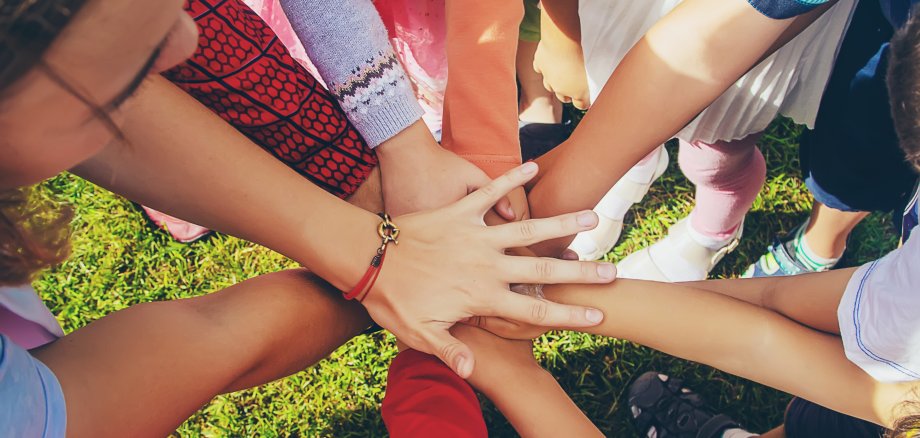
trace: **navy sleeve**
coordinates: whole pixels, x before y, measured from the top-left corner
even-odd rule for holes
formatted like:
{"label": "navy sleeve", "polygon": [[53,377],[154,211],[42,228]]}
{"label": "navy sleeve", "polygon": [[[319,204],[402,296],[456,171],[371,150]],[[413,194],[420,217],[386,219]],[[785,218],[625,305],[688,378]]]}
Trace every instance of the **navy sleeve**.
{"label": "navy sleeve", "polygon": [[753,7],[766,16],[775,19],[784,19],[794,17],[808,12],[819,6],[828,2],[830,0],[747,0]]}

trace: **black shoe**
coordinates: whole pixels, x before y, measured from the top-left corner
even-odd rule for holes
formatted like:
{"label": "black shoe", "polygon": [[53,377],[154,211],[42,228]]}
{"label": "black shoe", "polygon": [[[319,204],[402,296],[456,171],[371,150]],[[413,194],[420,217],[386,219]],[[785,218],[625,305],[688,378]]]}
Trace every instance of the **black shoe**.
{"label": "black shoe", "polygon": [[628,402],[636,426],[642,436],[662,438],[720,438],[725,430],[742,427],[726,415],[716,414],[706,407],[699,395],[682,386],[682,380],[651,371],[641,375],[630,385]]}

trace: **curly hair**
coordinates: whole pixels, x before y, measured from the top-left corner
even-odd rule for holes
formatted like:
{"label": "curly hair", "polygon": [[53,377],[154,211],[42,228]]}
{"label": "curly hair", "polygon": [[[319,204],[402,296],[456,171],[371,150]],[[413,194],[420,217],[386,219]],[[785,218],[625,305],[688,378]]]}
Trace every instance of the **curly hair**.
{"label": "curly hair", "polygon": [[66,258],[69,252],[69,224],[72,217],[71,209],[58,207],[48,200],[43,198],[34,188],[18,188],[0,192],[0,285],[18,285],[29,282],[37,272],[61,262]]}
{"label": "curly hair", "polygon": [[920,20],[917,16],[920,12],[919,8],[914,8],[907,22],[894,36],[890,44],[889,65],[887,76],[887,84],[890,100],[892,117],[901,148],[905,153],[907,161],[920,171]]}

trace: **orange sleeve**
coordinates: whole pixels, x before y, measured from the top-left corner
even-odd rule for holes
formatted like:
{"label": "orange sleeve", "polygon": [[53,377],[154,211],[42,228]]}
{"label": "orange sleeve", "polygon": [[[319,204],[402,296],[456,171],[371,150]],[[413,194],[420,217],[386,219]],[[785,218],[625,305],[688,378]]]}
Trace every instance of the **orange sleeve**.
{"label": "orange sleeve", "polygon": [[518,128],[518,108],[515,69],[515,58],[518,41],[519,26],[524,14],[523,2],[519,0],[446,0],[448,80],[445,96],[442,146],[469,160],[481,168],[491,177],[499,176],[521,162]]}

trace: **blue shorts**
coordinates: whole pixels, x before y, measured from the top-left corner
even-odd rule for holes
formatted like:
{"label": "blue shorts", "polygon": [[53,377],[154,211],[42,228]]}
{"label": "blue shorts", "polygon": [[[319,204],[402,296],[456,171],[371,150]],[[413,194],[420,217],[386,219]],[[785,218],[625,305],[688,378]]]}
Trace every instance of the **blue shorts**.
{"label": "blue shorts", "polygon": [[801,140],[800,159],[807,186],[816,200],[832,208],[843,211],[901,211],[911,194],[916,176],[899,146],[889,108],[886,82],[887,64],[887,43],[893,32],[893,27],[877,1],[861,1],[858,5],[846,35],[822,100],[813,131],[806,132]]}
{"label": "blue shorts", "polygon": [[27,351],[10,341],[6,336],[0,335],[0,437],[43,438],[56,438],[65,436],[66,428],[66,413],[64,396],[61,386],[51,370]]}

